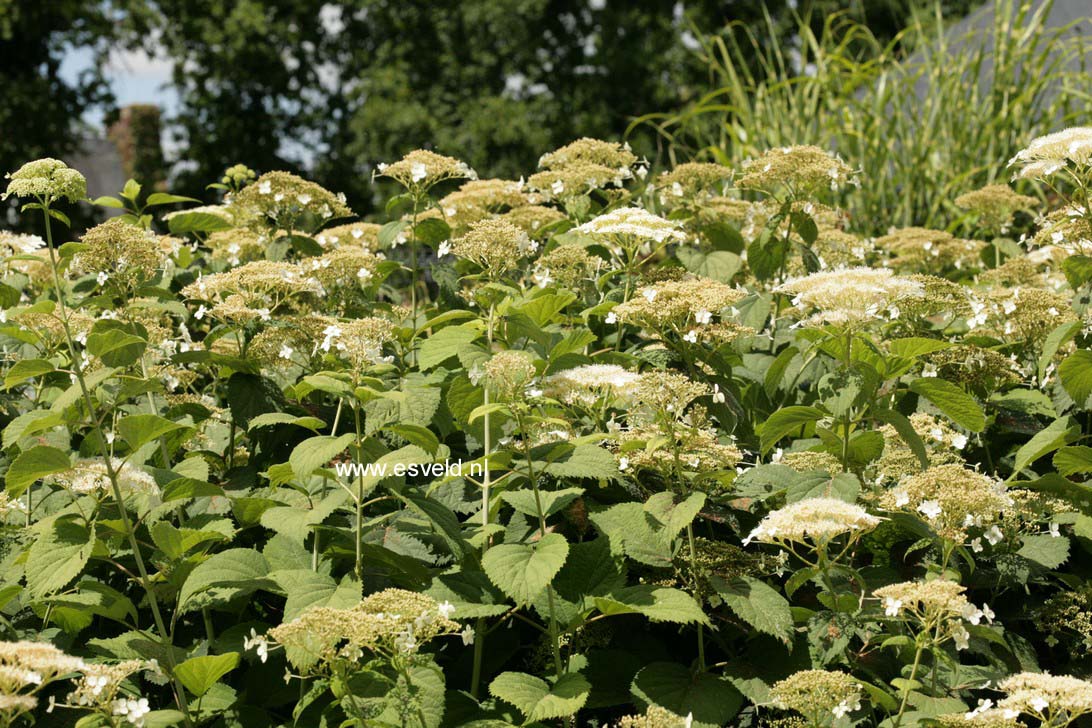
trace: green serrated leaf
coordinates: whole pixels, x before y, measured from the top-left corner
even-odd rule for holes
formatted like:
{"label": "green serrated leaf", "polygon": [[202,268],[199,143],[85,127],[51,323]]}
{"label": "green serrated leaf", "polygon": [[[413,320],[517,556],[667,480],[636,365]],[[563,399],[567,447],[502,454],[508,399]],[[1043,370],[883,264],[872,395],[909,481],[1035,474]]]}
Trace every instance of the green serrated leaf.
{"label": "green serrated leaf", "polygon": [[355,435],[351,433],[339,436],[322,435],[309,438],[298,444],[293,450],[289,457],[289,462],[297,479],[308,478],[316,469],[324,467],[336,456],[345,451],[355,440]]}
{"label": "green serrated leaf", "polygon": [[134,450],[171,432],[179,430],[189,429],[186,425],[152,414],[139,414],[127,416],[117,421],[115,429],[124,441]]}
{"label": "green serrated leaf", "polygon": [[64,588],[82,572],[93,552],[96,541],[94,529],[73,520],[59,519],[52,523],[50,528],[35,541],[28,553],[26,567],[27,592],[33,597],[41,597]]}
{"label": "green serrated leaf", "polygon": [[33,483],[43,477],[70,469],[71,465],[68,454],[56,448],[43,445],[39,445],[21,453],[11,464],[5,476],[7,492],[14,497],[18,497]]}
{"label": "green serrated leaf", "polygon": [[648,665],[639,671],[634,679],[632,687],[633,694],[644,703],[658,705],[676,714],[681,719],[691,716],[693,726],[702,728],[727,725],[742,707],[743,697],[727,679],[710,673],[695,673],[686,667],[677,663],[657,662]]}
{"label": "green serrated leaf", "polygon": [[268,563],[262,554],[248,548],[234,548],[214,555],[193,569],[180,589],[178,599],[179,610],[184,612],[253,591],[260,587],[259,580],[268,575]]}
{"label": "green serrated leaf", "polygon": [[612,615],[638,613],[655,622],[710,625],[709,620],[693,597],[678,589],[645,585],[636,585],[615,590],[608,596],[596,597],[594,601],[597,609],[605,615]]}
{"label": "green serrated leaf", "polygon": [[1068,560],[1070,545],[1069,538],[1062,536],[1053,536],[1049,534],[1031,534],[1022,537],[1022,547],[1016,552],[1021,556],[1042,566],[1047,569],[1056,569]]}
{"label": "green serrated leaf", "polygon": [[188,691],[198,697],[205,695],[219,679],[239,666],[240,654],[236,652],[224,653],[226,654],[194,657],[189,659],[175,667],[174,674]]}
{"label": "green serrated leaf", "polygon": [[957,424],[973,432],[981,432],[986,425],[985,414],[980,404],[969,394],[953,383],[937,378],[919,378],[910,383],[910,390],[926,398],[944,414]]}
{"label": "green serrated leaf", "polygon": [[1078,407],[1082,407],[1092,393],[1092,351],[1082,349],[1075,352],[1062,361],[1058,368],[1058,376],[1067,393],[1071,396]]}
{"label": "green serrated leaf", "polygon": [[739,576],[728,580],[714,574],[711,578],[711,584],[718,594],[732,611],[756,630],[774,636],[787,645],[791,642],[793,629],[793,621],[789,603],[780,593],[761,580],[748,576]]}
{"label": "green serrated leaf", "polygon": [[[556,491],[540,490],[539,498],[543,512],[542,516],[548,517],[558,512],[585,492],[583,488],[568,488]],[[523,489],[525,490],[505,491],[501,496],[504,501],[523,514],[538,518],[538,503],[533,490]]]}
{"label": "green serrated leaf", "polygon": [[761,447],[763,452],[769,451],[782,437],[795,432],[806,426],[824,417],[824,412],[814,407],[806,406],[789,406],[781,409],[773,413],[761,426]]}
{"label": "green serrated leaf", "polygon": [[524,715],[528,723],[545,720],[563,718],[573,715],[584,705],[592,687],[580,673],[565,673],[552,686],[542,679],[524,673],[504,672],[497,676],[490,685],[490,693],[495,697],[513,705]]}
{"label": "green serrated leaf", "polygon": [[526,544],[502,544],[490,548],[482,558],[482,566],[489,579],[508,596],[520,604],[529,603],[547,588],[564,564],[569,550],[569,545],[565,537],[557,533],[548,533],[537,542]]}

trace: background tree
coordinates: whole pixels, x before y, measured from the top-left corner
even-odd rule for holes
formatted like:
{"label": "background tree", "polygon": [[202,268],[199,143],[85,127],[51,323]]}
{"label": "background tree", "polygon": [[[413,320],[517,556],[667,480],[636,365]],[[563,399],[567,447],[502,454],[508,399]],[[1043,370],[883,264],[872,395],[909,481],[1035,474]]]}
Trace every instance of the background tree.
{"label": "background tree", "polygon": [[[683,5],[672,0],[466,0],[462,2],[259,0],[145,0],[141,12],[132,13],[130,27],[150,50],[164,53],[174,61],[174,84],[181,96],[180,111],[172,121],[186,163],[174,188],[193,194],[230,164],[241,160],[260,170],[304,168],[318,182],[347,193],[355,210],[366,213],[372,205],[371,170],[376,162],[394,160],[413,148],[426,147],[464,159],[484,175],[516,177],[534,170],[538,155],[580,136],[621,137],[634,117],[653,110],[676,109],[706,90],[708,78],[693,49],[693,33],[717,32],[733,19],[757,23],[767,12],[791,29],[793,12],[821,15],[842,9],[868,21],[881,38],[895,34],[917,0],[818,0],[803,3],[700,0]],[[651,152],[652,136],[634,138],[638,151]]]}
{"label": "background tree", "polygon": [[[114,99],[102,72],[111,46],[117,41],[112,15],[119,9],[111,3],[52,0],[48,2],[28,2],[24,0],[0,0],[0,105],[0,170],[6,173],[33,159],[47,156],[63,157],[75,151],[79,144],[82,119],[89,111],[109,106]],[[63,79],[60,72],[65,55],[76,52],[89,52],[93,61],[72,83]],[[0,224],[16,225],[13,209],[16,201],[12,199],[0,206]]]}

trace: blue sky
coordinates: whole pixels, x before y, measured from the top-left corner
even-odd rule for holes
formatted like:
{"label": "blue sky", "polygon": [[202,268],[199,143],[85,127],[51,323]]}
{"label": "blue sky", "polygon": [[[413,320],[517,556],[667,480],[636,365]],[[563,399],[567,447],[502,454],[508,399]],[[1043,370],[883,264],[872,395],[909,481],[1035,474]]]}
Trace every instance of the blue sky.
{"label": "blue sky", "polygon": [[[142,52],[118,51],[111,55],[106,68],[106,74],[111,82],[119,107],[136,103],[150,103],[158,105],[167,112],[175,111],[178,103],[177,96],[171,89],[165,87],[170,78],[171,66],[168,61],[153,58]],[[74,79],[80,72],[91,65],[93,55],[86,49],[75,49],[65,57],[60,74],[68,80]],[[101,126],[102,116],[101,110],[94,110],[84,120],[95,125]]]}

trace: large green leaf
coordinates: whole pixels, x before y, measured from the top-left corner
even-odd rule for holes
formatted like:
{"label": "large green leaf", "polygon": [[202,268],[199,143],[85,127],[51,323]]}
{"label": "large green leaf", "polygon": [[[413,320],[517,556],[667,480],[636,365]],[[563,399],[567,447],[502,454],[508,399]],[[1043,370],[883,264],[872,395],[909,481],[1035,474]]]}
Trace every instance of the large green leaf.
{"label": "large green leaf", "polygon": [[[377,726],[398,726],[402,728],[440,728],[445,713],[445,677],[443,671],[432,661],[416,663],[407,668],[404,674],[398,676],[396,690],[387,690],[384,700],[385,710],[374,720]],[[404,696],[412,693],[413,701],[408,711]]]}
{"label": "large green leaf", "polygon": [[503,672],[494,679],[489,688],[491,695],[513,705],[525,716],[527,723],[568,717],[576,713],[586,703],[591,687],[587,680],[580,673],[565,673],[552,685],[539,678],[525,673]]}
{"label": "large green leaf", "polygon": [[127,416],[118,420],[115,428],[117,433],[135,450],[147,443],[177,430],[187,429],[187,425],[172,421],[154,414],[137,414]]}
{"label": "large green leaf", "polygon": [[94,549],[96,538],[94,529],[72,519],[58,519],[34,542],[28,553],[25,572],[28,593],[33,597],[41,597],[64,588],[83,571]]}
{"label": "large green leaf", "polygon": [[516,510],[526,515],[538,518],[539,514],[538,510],[540,501],[543,515],[547,517],[560,511],[577,498],[585,491],[581,488],[566,488],[555,491],[540,490],[537,499],[535,492],[530,489],[513,490],[502,493],[502,498]]}
{"label": "large green leaf", "polygon": [[447,326],[437,331],[422,342],[417,350],[418,360],[418,365],[423,372],[440,365],[445,361],[458,355],[460,350],[468,346],[482,334],[475,325]]}
{"label": "large green leaf", "polygon": [[290,569],[269,573],[269,579],[273,581],[285,592],[287,599],[284,609],[283,621],[290,621],[298,616],[309,607],[321,606],[345,609],[353,606],[361,601],[361,583],[347,577],[339,584],[329,575],[307,569]]}
{"label": "large green leaf", "polygon": [[782,437],[795,432],[807,425],[821,419],[824,415],[823,411],[811,406],[789,406],[775,412],[762,424],[760,432],[761,438],[761,449],[765,452],[771,449]]}
{"label": "large green leaf", "polygon": [[2,447],[6,449],[17,443],[22,439],[50,429],[64,423],[64,419],[57,413],[50,410],[31,410],[16,417],[4,428]]}
{"label": "large green leaf", "polygon": [[648,499],[644,506],[644,510],[661,525],[660,536],[663,541],[669,543],[685,528],[692,523],[694,519],[700,512],[706,501],[705,494],[699,492],[691,494],[678,503],[674,503],[673,494],[664,492],[655,494]]}
{"label": "large green leaf", "polygon": [[786,644],[790,643],[792,637],[793,623],[789,602],[777,591],[761,580],[748,576],[739,576],[729,580],[713,574],[711,581],[712,586],[732,611],[756,630],[774,636]]}
{"label": "large green leaf", "polygon": [[1012,476],[1014,478],[1035,461],[1073,441],[1079,436],[1080,428],[1072,424],[1070,417],[1063,417],[1058,419],[1036,434],[1016,452]]}
{"label": "large green leaf", "polygon": [[680,247],[676,253],[680,261],[687,270],[697,275],[721,282],[728,283],[743,266],[741,257],[735,253],[726,251],[714,251],[706,253],[693,248]]}
{"label": "large green leaf", "polygon": [[44,359],[21,359],[9,368],[4,377],[4,388],[10,389],[35,377],[39,377],[55,370],[54,364]]}
{"label": "large green leaf", "polygon": [[502,544],[490,548],[482,558],[482,565],[489,579],[507,595],[520,604],[529,603],[548,586],[564,564],[569,550],[569,545],[565,537],[557,533],[548,533],[537,542],[525,544]]}
{"label": "large green leaf", "polygon": [[1092,447],[1083,445],[1063,447],[1056,452],[1053,458],[1053,464],[1060,474],[1067,477],[1076,474],[1084,474],[1092,472]]}
{"label": "large green leaf", "polygon": [[1078,407],[1082,407],[1092,393],[1092,351],[1081,349],[1068,356],[1059,366],[1058,371],[1059,378],[1067,393],[1071,396]]}
{"label": "large green leaf", "polygon": [[199,697],[208,692],[219,679],[238,666],[240,659],[240,655],[237,651],[223,654],[194,657],[176,666],[174,674],[188,691],[194,695]]}
{"label": "large green leaf", "polygon": [[672,552],[660,534],[660,529],[654,527],[656,523],[644,509],[641,503],[620,503],[591,516],[593,523],[609,540],[612,553],[619,555],[623,554],[641,563],[656,567],[666,568],[672,565]]}
{"label": "large green leaf", "polygon": [[180,611],[187,611],[249,593],[261,587],[261,580],[269,574],[268,564],[264,556],[253,549],[235,548],[214,555],[196,567],[189,575],[179,592],[178,603]]}
{"label": "large green leaf", "polygon": [[137,332],[134,326],[117,321],[101,319],[95,323],[87,337],[87,351],[101,359],[107,367],[124,367],[135,363],[143,354],[147,347],[147,340]]}
{"label": "large green leaf", "polygon": [[603,448],[588,444],[582,444],[571,448],[559,456],[552,457],[542,468],[544,472],[558,477],[577,478],[610,479],[617,478],[619,473],[617,463],[613,455]]}
{"label": "large green leaf", "polygon": [[786,501],[791,503],[810,498],[822,497],[835,498],[851,503],[855,503],[860,492],[860,482],[856,476],[851,473],[837,473],[832,476],[825,472],[812,471],[800,474],[787,484]]}
{"label": "large green leaf", "polygon": [[1016,553],[1048,569],[1057,569],[1068,559],[1070,543],[1068,538],[1063,536],[1053,536],[1049,534],[1030,534],[1022,537],[1022,546]]}
{"label": "large green leaf", "polygon": [[607,615],[614,615],[635,613],[643,615],[651,621],[685,624],[709,624],[709,620],[693,597],[680,590],[667,587],[656,587],[649,585],[636,585],[615,590],[607,597],[598,597],[594,600],[597,609]]}
{"label": "large green leaf", "polygon": [[710,673],[695,673],[683,665],[665,662],[656,662],[646,666],[635,676],[632,688],[633,694],[645,703],[658,705],[671,711],[682,718],[692,716],[692,726],[724,726],[739,712],[744,698],[726,679]]}
{"label": "large green leaf", "polygon": [[296,478],[303,479],[311,475],[316,469],[324,467],[336,456],[342,453],[355,439],[355,434],[349,433],[338,437],[327,435],[321,435],[309,438],[298,444],[293,450],[289,457],[289,462]]}
{"label": "large green leaf", "polygon": [[68,454],[56,448],[43,445],[38,445],[31,449],[23,452],[12,462],[5,476],[6,489],[11,496],[17,497],[23,493],[27,487],[42,477],[70,469],[71,465]]}
{"label": "large green leaf", "polygon": [[173,235],[183,235],[196,232],[205,233],[223,231],[232,229],[231,223],[221,216],[205,212],[181,212],[171,216],[168,221],[168,228]]}
{"label": "large green leaf", "polygon": [[972,396],[953,383],[937,378],[926,378],[922,377],[910,383],[910,389],[928,400],[955,423],[974,432],[979,432],[986,426],[985,414],[981,406]]}

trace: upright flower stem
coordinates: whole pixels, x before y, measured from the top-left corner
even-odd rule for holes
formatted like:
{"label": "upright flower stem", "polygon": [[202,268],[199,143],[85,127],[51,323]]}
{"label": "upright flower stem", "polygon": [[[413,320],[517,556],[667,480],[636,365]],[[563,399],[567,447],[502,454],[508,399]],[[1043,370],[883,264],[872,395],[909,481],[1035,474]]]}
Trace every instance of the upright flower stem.
{"label": "upright flower stem", "polygon": [[915,680],[925,648],[925,643],[919,639],[910,675],[907,684],[904,688],[899,710],[894,719],[893,728],[899,728],[908,702],[909,695],[911,691],[911,685]]}
{"label": "upright flower stem", "polygon": [[[851,416],[848,410],[844,417],[843,427],[842,448],[841,460],[843,471],[850,472],[849,463],[850,433],[852,425]],[[846,333],[844,363],[848,373],[852,365],[852,358],[853,332],[851,328],[847,328]]]}
{"label": "upright flower stem", "polygon": [[[492,446],[491,437],[491,423],[490,414],[487,410],[483,418],[483,450],[484,468],[482,484],[482,498],[481,513],[483,533],[482,551],[483,557],[490,545],[490,539],[486,532],[490,522],[491,479],[490,458]],[[484,618],[480,618],[476,621],[471,688],[471,696],[478,698],[484,653],[484,642],[486,635],[486,623]],[[490,304],[487,322],[487,340],[490,353],[493,347],[495,304]],[[490,390],[487,382],[483,388],[483,405],[490,405]]]}
{"label": "upright flower stem", "polygon": [[[363,563],[362,550],[363,520],[364,478],[363,469],[358,469],[358,486],[355,501],[355,565],[354,572],[358,581],[362,583],[362,567]],[[363,453],[362,444],[362,424],[359,405],[354,404],[353,408],[357,451],[357,456],[361,458]]]}
{"label": "upright flower stem", "polygon": [[[491,479],[490,464],[489,460],[491,453],[491,423],[490,414],[487,409],[483,418],[484,435],[483,440],[483,449],[484,467],[482,493],[482,523],[483,529],[487,529],[489,525]],[[495,304],[490,304],[487,322],[487,346],[491,354],[494,334],[493,326],[495,311]],[[490,405],[490,390],[487,382],[483,388],[483,405]],[[488,549],[489,539],[485,536],[482,548],[483,554]]]}
{"label": "upright flower stem", "polygon": [[[109,454],[104,454],[104,464],[114,499],[117,505],[122,527],[132,551],[141,583],[144,589],[153,615],[153,619],[166,655],[174,685],[175,701],[182,713],[186,726],[193,726],[185,698],[184,687],[174,674],[175,666],[174,648],[153,587],[132,522],[126,509],[117,474]],[[52,234],[48,200],[41,200],[53,285],[74,375],[80,388],[81,396],[87,409],[87,415],[100,443],[105,444],[106,438],[101,424],[95,416],[95,405],[85,380],[69,322],[69,318],[58,271],[58,264]]]}
{"label": "upright flower stem", "polygon": [[[692,523],[688,523],[686,528],[689,547],[689,553],[691,572],[691,577],[696,598],[700,599],[698,592],[698,582],[697,571],[695,538]],[[697,643],[699,671],[704,672],[706,667],[703,624],[697,624]]]}
{"label": "upright flower stem", "polygon": [[[518,428],[523,440],[525,455],[527,459],[527,471],[534,495],[540,531],[540,540],[547,535],[546,517],[542,507],[541,497],[533,464],[530,443],[526,436],[526,431],[523,425],[522,418],[517,416]],[[557,678],[562,676],[564,669],[560,653],[559,635],[555,609],[554,590],[552,584],[548,584],[546,588],[547,594],[549,623],[548,628]]]}

